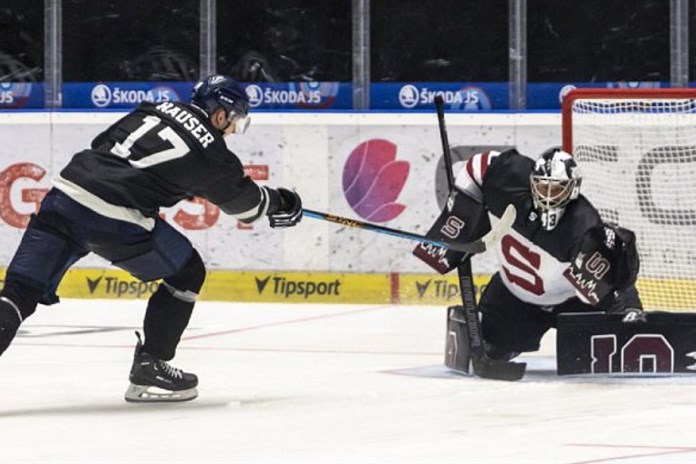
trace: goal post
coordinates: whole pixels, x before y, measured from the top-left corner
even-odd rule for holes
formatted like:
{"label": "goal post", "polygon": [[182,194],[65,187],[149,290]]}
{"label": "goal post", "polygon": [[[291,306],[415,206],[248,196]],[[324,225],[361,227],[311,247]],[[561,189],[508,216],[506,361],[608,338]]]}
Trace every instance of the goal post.
{"label": "goal post", "polygon": [[696,89],[575,89],[564,96],[562,107],[563,148],[575,156],[583,175],[582,193],[597,207],[605,221],[616,223],[635,231],[642,265],[637,286],[646,309],[661,310],[696,310]]}

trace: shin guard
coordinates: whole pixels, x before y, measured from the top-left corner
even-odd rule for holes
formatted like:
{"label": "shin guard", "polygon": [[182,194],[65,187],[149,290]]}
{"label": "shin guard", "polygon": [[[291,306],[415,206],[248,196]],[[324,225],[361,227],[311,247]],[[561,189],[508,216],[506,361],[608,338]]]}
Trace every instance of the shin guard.
{"label": "shin guard", "polygon": [[197,295],[205,280],[205,268],[199,254],[194,250],[193,254],[183,269],[175,275],[164,280],[148,302],[144,323],[145,342],[143,346],[143,350],[162,360],[167,361],[174,358],[177,346],[185,329],[189,322],[195,303]]}

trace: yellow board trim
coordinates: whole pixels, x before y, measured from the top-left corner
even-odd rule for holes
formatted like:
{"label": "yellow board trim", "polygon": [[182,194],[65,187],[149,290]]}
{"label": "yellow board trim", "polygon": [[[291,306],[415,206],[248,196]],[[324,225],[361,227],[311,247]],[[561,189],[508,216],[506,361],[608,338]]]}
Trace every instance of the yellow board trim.
{"label": "yellow board trim", "polygon": [[637,283],[637,287],[639,291],[643,304],[645,308],[655,308],[673,311],[692,311],[696,310],[696,280],[676,279],[660,279],[640,278]]}
{"label": "yellow board trim", "polygon": [[[210,270],[198,300],[220,301],[292,303],[367,304],[399,304],[443,306],[461,304],[458,279],[455,272],[444,276],[437,274],[377,274],[355,273]],[[147,299],[158,288],[159,282],[142,282],[123,271],[116,269],[71,268],[60,284],[58,295],[64,298]],[[678,311],[692,311],[696,309],[695,281],[649,279],[641,278],[637,283],[645,308]],[[478,296],[490,279],[490,275],[474,275],[475,290]],[[4,280],[5,268],[0,270],[0,279]]]}

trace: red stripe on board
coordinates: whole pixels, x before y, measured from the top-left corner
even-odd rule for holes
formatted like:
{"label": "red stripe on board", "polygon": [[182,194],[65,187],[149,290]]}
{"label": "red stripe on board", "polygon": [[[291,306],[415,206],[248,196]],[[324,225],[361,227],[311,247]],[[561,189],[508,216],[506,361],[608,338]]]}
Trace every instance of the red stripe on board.
{"label": "red stripe on board", "polygon": [[398,304],[400,303],[399,273],[390,273],[390,282],[391,296],[390,300],[391,304]]}

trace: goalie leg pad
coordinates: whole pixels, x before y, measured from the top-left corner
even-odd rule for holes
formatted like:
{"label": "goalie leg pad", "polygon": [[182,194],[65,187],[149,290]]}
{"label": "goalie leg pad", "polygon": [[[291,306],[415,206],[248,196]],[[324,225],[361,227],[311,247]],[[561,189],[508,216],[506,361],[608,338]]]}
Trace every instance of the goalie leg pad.
{"label": "goalie leg pad", "polygon": [[586,313],[567,313],[558,315],[557,352],[558,375],[588,374],[615,375],[620,374],[643,375],[696,374],[696,313],[675,313],[652,311],[643,313],[641,320],[627,321],[624,314],[609,314],[600,312]]}
{"label": "goalie leg pad", "polygon": [[447,307],[447,328],[445,350],[445,366],[457,372],[468,374],[470,371],[470,344],[463,305]]}

